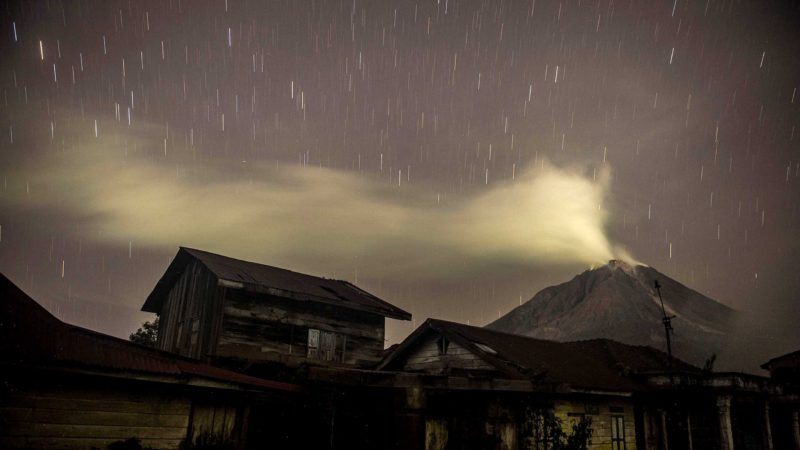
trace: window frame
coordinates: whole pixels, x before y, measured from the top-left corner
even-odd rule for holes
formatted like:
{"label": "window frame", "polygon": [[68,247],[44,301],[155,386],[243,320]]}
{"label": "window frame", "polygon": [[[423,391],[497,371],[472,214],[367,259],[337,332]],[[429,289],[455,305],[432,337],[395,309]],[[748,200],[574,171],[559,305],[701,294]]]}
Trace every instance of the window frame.
{"label": "window frame", "polygon": [[611,414],[611,446],[612,450],[626,450],[625,420],[624,415],[622,414]]}

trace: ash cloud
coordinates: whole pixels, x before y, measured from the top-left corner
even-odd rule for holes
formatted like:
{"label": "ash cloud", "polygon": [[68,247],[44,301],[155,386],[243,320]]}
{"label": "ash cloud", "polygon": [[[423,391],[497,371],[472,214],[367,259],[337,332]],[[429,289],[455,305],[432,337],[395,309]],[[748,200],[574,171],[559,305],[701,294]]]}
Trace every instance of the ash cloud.
{"label": "ash cloud", "polygon": [[349,278],[354,270],[369,276],[413,278],[430,281],[457,278],[537,264],[596,264],[621,255],[606,236],[607,206],[611,176],[607,169],[595,180],[586,177],[579,168],[560,168],[543,163],[529,169],[512,181],[503,182],[479,192],[447,193],[430,184],[396,185],[359,172],[260,162],[195,162],[187,150],[163,155],[157,127],[149,126],[134,134],[121,132],[87,140],[75,140],[58,152],[47,152],[26,161],[13,174],[1,203],[26,216],[73,218],[81,225],[72,230],[86,240],[104,244],[164,247],[181,245],[202,248],[246,259]]}

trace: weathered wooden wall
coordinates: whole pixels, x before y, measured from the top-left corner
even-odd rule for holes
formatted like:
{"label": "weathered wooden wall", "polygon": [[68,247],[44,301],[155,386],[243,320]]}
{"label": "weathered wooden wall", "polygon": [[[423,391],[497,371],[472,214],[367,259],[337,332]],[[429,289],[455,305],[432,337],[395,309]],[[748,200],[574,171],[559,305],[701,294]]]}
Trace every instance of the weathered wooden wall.
{"label": "weathered wooden wall", "polygon": [[433,335],[419,342],[417,347],[410,352],[403,365],[403,370],[414,371],[420,371],[428,373],[444,373],[456,369],[463,370],[496,372],[496,368],[472,352],[452,341],[448,343],[446,354],[441,355],[438,346],[439,335]]}
{"label": "weathered wooden wall", "polygon": [[7,449],[21,448],[40,449],[86,450],[94,447],[104,449],[109,443],[134,437],[140,439],[143,446],[159,449],[177,449],[186,437],[190,419],[191,402],[189,397],[183,394],[137,389],[135,385],[113,386],[84,382],[74,387],[42,382],[17,389],[0,397],[0,448]]}
{"label": "weathered wooden wall", "polygon": [[544,450],[547,445],[535,436],[541,436],[542,415],[551,413],[561,421],[563,432],[572,434],[572,424],[580,420],[582,416],[590,417],[593,434],[588,450],[613,450],[611,438],[611,422],[613,416],[621,416],[624,421],[625,440],[624,449],[636,450],[634,411],[630,399],[622,398],[618,401],[596,396],[588,396],[584,398],[496,392],[440,392],[426,393],[424,444],[426,450],[474,450],[490,448],[497,450]]}
{"label": "weathered wooden wall", "polygon": [[270,353],[306,358],[308,332],[310,328],[338,333],[347,337],[343,363],[351,365],[365,365],[377,362],[380,358],[384,347],[384,317],[377,315],[314,302],[293,300],[253,293],[238,289],[225,289],[222,326],[215,355],[257,360],[262,357],[267,358]]}
{"label": "weathered wooden wall", "polygon": [[199,261],[193,260],[186,268],[167,296],[160,315],[158,339],[159,348],[186,356],[201,359],[212,354],[215,348],[220,321],[220,299],[223,288],[219,287],[217,278]]}
{"label": "weathered wooden wall", "polygon": [[243,441],[242,437],[247,430],[242,428],[246,418],[246,408],[227,402],[218,402],[200,399],[193,402],[191,416],[190,439],[193,445],[204,446],[214,446],[232,448],[238,448]]}

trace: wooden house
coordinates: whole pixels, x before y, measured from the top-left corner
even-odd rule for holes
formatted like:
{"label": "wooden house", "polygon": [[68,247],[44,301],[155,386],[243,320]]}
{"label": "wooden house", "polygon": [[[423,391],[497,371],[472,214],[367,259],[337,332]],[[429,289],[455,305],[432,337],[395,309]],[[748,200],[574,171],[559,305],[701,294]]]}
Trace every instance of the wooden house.
{"label": "wooden house", "polygon": [[424,403],[425,430],[424,449],[429,450],[472,448],[470,442],[481,442],[493,449],[548,449],[548,434],[542,430],[544,417],[549,413],[559,420],[567,430],[582,420],[590,419],[592,433],[589,449],[637,449],[637,443],[634,393],[643,387],[628,375],[635,371],[661,369],[667,365],[666,355],[650,347],[635,347],[604,339],[567,343],[542,340],[444,321],[428,319],[380,363],[378,370],[468,379],[471,386],[467,391],[427,389]]}
{"label": "wooden house", "polygon": [[136,439],[143,448],[186,450],[212,445],[220,449],[262,448],[256,444],[267,442],[280,443],[298,421],[293,419],[295,408],[302,408],[308,395],[305,388],[295,385],[252,377],[64,323],[54,317],[5,277],[0,274],[0,449],[50,449],[73,450],[104,449],[111,444]]}
{"label": "wooden house", "polygon": [[[393,386],[404,390],[400,413],[405,420],[404,431],[395,431],[394,438],[405,438],[404,447],[429,450],[458,450],[489,448],[501,450],[552,449],[548,433],[544,432],[545,418],[554,416],[568,432],[576,424],[588,420],[591,432],[588,448],[592,450],[657,450],[706,448],[724,450],[793,448],[792,425],[798,422],[784,412],[791,408],[796,412],[796,397],[785,393],[782,386],[764,377],[739,373],[711,373],[675,359],[669,371],[669,356],[649,346],[634,346],[606,339],[566,342],[547,341],[439,320],[429,319],[395,348],[371,373],[360,372],[356,377],[358,386]],[[344,383],[347,378],[321,367],[311,374],[318,379]]]}
{"label": "wooden house", "polygon": [[181,248],[143,305],[142,310],[159,314],[158,344],[161,349],[198,359],[232,359],[250,362],[275,361],[291,365],[304,362],[351,366],[365,366],[379,362],[384,349],[385,317],[409,321],[410,314],[345,281],[322,278],[256,263],[243,261],[195,249]]}

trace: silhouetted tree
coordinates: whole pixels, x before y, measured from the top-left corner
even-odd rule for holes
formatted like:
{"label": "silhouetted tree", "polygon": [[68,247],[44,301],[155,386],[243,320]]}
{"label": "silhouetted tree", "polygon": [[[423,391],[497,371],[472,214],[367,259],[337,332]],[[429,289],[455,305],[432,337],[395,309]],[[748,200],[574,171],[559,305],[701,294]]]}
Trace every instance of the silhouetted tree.
{"label": "silhouetted tree", "polygon": [[157,342],[157,337],[159,317],[157,317],[153,322],[147,321],[135,332],[130,335],[129,340],[136,343],[150,347],[155,347]]}
{"label": "silhouetted tree", "polygon": [[566,433],[562,420],[555,416],[553,410],[545,410],[528,408],[526,412],[526,419],[523,425],[521,448],[528,449],[571,450],[586,450],[593,431],[591,427],[591,417],[584,416],[577,422],[572,425],[571,433]]}

